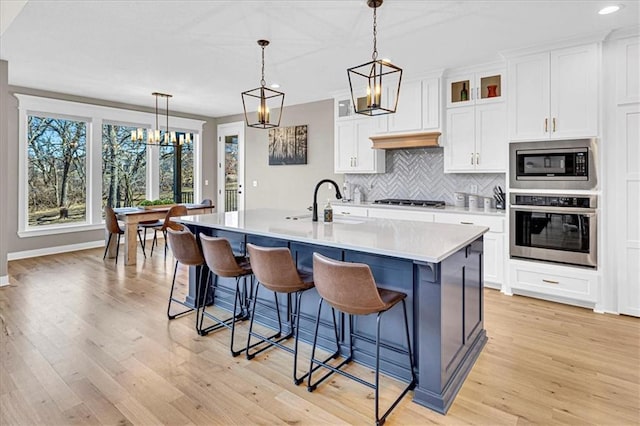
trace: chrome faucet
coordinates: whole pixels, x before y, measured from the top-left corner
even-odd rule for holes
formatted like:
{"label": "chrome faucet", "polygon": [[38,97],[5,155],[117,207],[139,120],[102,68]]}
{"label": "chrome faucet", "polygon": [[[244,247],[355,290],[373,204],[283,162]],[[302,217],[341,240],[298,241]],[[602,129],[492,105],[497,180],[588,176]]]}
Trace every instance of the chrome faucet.
{"label": "chrome faucet", "polygon": [[312,221],[317,222],[318,220],[317,196],[318,190],[323,183],[330,183],[335,187],[336,191],[336,198],[341,200],[342,196],[339,189],[338,184],[332,180],[328,179],[324,179],[317,183],[314,191],[313,202],[313,210]]}

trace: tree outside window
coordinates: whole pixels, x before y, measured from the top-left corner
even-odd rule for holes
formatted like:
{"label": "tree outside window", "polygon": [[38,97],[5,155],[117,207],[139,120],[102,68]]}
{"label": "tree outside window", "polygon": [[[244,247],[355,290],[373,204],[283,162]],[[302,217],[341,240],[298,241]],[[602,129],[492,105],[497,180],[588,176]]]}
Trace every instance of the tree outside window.
{"label": "tree outside window", "polygon": [[27,119],[28,123],[27,140],[28,148],[28,226],[40,226],[82,222],[86,222],[86,142],[87,122],[34,115],[29,115]]}
{"label": "tree outside window", "polygon": [[131,141],[131,132],[136,128],[114,124],[104,124],[102,131],[102,202],[103,206],[108,205],[112,207],[135,206],[145,199],[146,189],[146,177],[147,155],[146,144]]}

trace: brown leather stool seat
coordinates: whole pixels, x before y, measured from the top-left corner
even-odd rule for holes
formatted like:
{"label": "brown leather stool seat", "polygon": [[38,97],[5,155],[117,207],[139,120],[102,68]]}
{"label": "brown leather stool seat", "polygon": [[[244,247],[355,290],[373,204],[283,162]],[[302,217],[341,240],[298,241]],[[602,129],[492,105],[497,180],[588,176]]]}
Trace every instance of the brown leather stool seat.
{"label": "brown leather stool seat", "polygon": [[[173,296],[175,285],[177,270],[180,263],[186,266],[200,266],[204,265],[205,261],[200,248],[193,233],[188,229],[182,225],[174,224],[176,228],[179,226],[181,229],[167,228],[167,244],[169,245],[176,260],[168,306],[167,311],[167,315],[170,320],[194,310],[194,308]],[[171,306],[174,302],[190,308],[176,314],[171,314]],[[198,278],[199,283],[201,280],[201,269]],[[197,327],[197,315],[196,317],[196,329]]]}
{"label": "brown leather stool seat", "polygon": [[[314,253],[313,260],[314,281],[318,292],[321,297],[319,304],[314,336],[308,382],[308,388],[310,392],[316,389],[317,385],[335,372],[374,389],[375,393],[375,412],[376,424],[383,424],[387,417],[408,391],[414,389],[416,384],[416,377],[410,339],[407,313],[406,308],[406,294],[396,291],[378,288],[368,264],[342,262]],[[335,322],[335,309],[349,315],[349,355],[337,365],[333,366],[324,361],[315,359],[315,354],[321,310],[324,300],[331,306],[333,317]],[[379,415],[379,383],[380,347],[408,355],[411,378],[410,382],[382,416]],[[340,368],[352,361],[354,337],[375,343],[375,383],[371,383],[344,371]],[[407,348],[403,349],[380,342],[380,321],[381,315],[401,302],[403,308]],[[376,313],[376,336],[375,340],[354,334],[353,321],[353,315],[368,315]],[[328,372],[314,383],[312,381],[312,374],[314,370],[314,365],[328,368]],[[336,338],[336,345],[340,351],[340,343]]]}
{"label": "brown leather stool seat", "polygon": [[[275,346],[294,355],[293,370],[293,378],[296,385],[302,382],[308,373],[298,377],[297,372],[298,344],[299,312],[302,295],[305,291],[315,287],[310,274],[297,270],[290,252],[288,248],[280,247],[262,247],[251,244],[246,244],[257,284],[251,297],[252,305],[247,345],[247,359],[251,359],[268,348]],[[274,293],[276,314],[278,323],[278,331],[270,336],[261,335],[253,330],[254,321],[256,316],[256,306],[258,302],[258,291],[261,286]],[[282,337],[283,330],[280,311],[280,306],[278,302],[278,292],[289,295],[296,294],[292,307],[290,303],[291,298],[287,296],[287,317],[289,318],[288,333]],[[293,350],[281,343],[292,336],[295,340]],[[268,344],[252,353],[250,349],[263,344]],[[252,336],[259,340],[255,344],[250,343]]]}
{"label": "brown leather stool seat", "polygon": [[[205,260],[209,270],[203,294],[203,301],[199,316],[199,323],[197,327],[199,334],[204,336],[210,332],[225,327],[231,329],[230,348],[232,355],[237,356],[247,348],[239,350],[234,349],[235,324],[238,320],[248,319],[248,313],[245,309],[246,291],[246,278],[252,274],[252,269],[248,259],[240,256],[235,256],[228,240],[224,238],[213,237],[200,233],[199,235]],[[232,316],[226,319],[221,319],[206,310],[209,287],[212,291],[212,299],[215,304],[216,290],[229,291],[229,289],[218,285],[218,277],[235,278],[234,304]],[[216,323],[208,327],[203,326],[205,316]],[[213,283],[210,283],[211,274],[215,275]],[[244,284],[242,291],[240,287],[241,277]],[[197,294],[201,294],[200,289]]]}

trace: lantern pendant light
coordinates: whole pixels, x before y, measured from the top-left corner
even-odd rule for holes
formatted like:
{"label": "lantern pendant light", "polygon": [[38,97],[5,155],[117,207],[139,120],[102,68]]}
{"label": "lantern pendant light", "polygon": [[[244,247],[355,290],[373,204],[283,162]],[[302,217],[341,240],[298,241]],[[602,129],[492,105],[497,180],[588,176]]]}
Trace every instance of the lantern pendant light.
{"label": "lantern pendant light", "polygon": [[367,5],[373,9],[373,46],[372,61],[348,69],[349,84],[355,113],[372,116],[395,113],[399,96],[402,73],[401,68],[384,59],[378,60],[377,41],[377,8],[382,5],[383,0],[367,0]]}
{"label": "lantern pendant light", "polygon": [[[269,45],[269,40],[258,40],[257,42],[262,50],[262,65],[261,84],[258,88],[243,92],[242,97],[245,118],[247,126],[256,128],[265,129],[279,127],[281,118],[284,100],[284,93],[266,87],[266,82],[264,76],[264,48]],[[256,111],[254,113],[247,111]]]}

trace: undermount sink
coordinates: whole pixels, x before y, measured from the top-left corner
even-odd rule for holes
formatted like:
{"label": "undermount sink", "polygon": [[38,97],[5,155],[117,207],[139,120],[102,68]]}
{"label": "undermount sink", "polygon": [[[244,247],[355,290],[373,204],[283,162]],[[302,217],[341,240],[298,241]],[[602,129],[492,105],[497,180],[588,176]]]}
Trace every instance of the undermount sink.
{"label": "undermount sink", "polygon": [[350,218],[336,217],[334,217],[333,222],[337,223],[348,224],[360,224],[364,223],[364,221]]}
{"label": "undermount sink", "polygon": [[[334,223],[349,224],[361,224],[365,221],[356,219],[339,216],[334,216],[333,221]],[[291,216],[286,216],[285,219],[292,220],[306,220],[311,218],[312,214],[303,214],[299,215]],[[320,220],[319,223],[323,223]]]}

